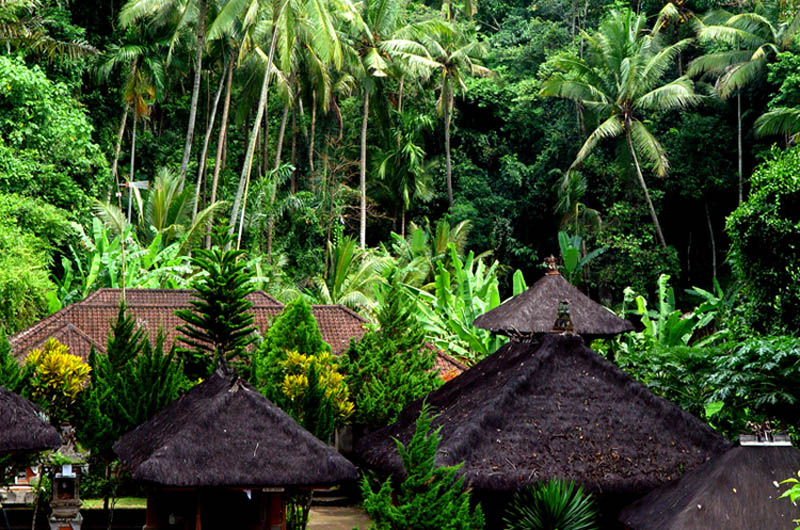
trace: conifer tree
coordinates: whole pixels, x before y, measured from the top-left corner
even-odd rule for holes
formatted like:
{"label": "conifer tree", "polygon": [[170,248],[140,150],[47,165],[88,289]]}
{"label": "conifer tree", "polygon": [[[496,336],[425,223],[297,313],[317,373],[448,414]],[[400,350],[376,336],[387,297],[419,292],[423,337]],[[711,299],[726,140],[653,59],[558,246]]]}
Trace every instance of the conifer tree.
{"label": "conifer tree", "polygon": [[196,249],[191,261],[193,265],[202,271],[201,277],[193,283],[197,299],[189,301],[193,309],[182,309],[174,313],[187,323],[177,328],[182,335],[177,340],[188,347],[178,349],[183,358],[186,375],[192,378],[204,378],[211,374],[217,364],[229,374],[228,360],[243,356],[248,346],[256,340],[253,314],[248,311],[254,305],[246,297],[256,289],[242,259],[244,251],[228,249],[224,239],[210,250]]}
{"label": "conifer tree", "polygon": [[434,417],[428,405],[424,404],[417,419],[415,433],[407,446],[396,441],[406,477],[396,492],[389,478],[382,484],[378,492],[374,492],[366,478],[361,482],[365,510],[373,521],[372,529],[389,530],[412,529],[419,530],[467,530],[484,528],[484,518],[480,506],[471,509],[469,492],[464,489],[463,478],[455,478],[461,465],[436,467],[435,458],[441,439],[439,433],[441,427],[430,433]]}
{"label": "conifer tree", "polygon": [[345,355],[343,370],[347,375],[347,382],[355,404],[354,422],[371,430],[387,425],[396,420],[401,410],[409,403],[435,389],[442,383],[434,369],[436,353],[425,346],[425,333],[413,313],[413,306],[407,302],[406,294],[397,280],[391,279],[385,297],[377,316],[380,328],[376,331],[368,331],[359,342],[352,341]]}

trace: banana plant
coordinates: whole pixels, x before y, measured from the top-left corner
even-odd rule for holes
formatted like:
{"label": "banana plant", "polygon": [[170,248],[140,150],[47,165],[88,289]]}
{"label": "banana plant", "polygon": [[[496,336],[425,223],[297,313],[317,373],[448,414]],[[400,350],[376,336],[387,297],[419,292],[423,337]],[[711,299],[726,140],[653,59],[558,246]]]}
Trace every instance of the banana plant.
{"label": "banana plant", "polygon": [[590,262],[606,251],[608,247],[603,247],[587,252],[585,246],[583,239],[578,235],[570,236],[564,231],[559,231],[558,236],[558,240],[561,253],[564,264],[562,271],[565,278],[570,283],[574,285],[582,283],[584,267]]}
{"label": "banana plant", "polygon": [[493,335],[486,330],[475,328],[472,323],[476,317],[500,305],[497,274],[499,264],[497,260],[487,267],[483,260],[477,259],[472,251],[462,260],[459,256],[455,246],[452,242],[449,246],[450,265],[453,273],[440,261],[436,262],[437,272],[432,293],[415,287],[409,287],[417,296],[420,320],[432,343],[445,352],[452,354],[468,362],[475,362],[495,351],[505,342],[505,338]]}
{"label": "banana plant", "polygon": [[[685,315],[675,307],[674,289],[669,286],[670,275],[661,274],[657,282],[657,309],[653,310],[648,309],[646,300],[642,295],[638,295],[629,287],[625,289],[623,312],[639,316],[644,327],[640,335],[647,344],[666,346],[683,346],[688,345],[698,321],[694,313]],[[630,304],[635,304],[634,310],[626,310]]]}

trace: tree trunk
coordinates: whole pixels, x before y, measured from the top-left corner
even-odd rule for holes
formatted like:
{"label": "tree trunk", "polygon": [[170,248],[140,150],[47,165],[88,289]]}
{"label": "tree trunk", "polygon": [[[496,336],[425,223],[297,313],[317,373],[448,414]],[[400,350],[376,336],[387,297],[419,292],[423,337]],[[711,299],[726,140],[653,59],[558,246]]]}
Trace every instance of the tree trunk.
{"label": "tree trunk", "polygon": [[[308,151],[310,173],[312,174],[312,178],[313,180],[314,165],[315,143],[316,121],[316,92],[312,92],[311,123],[309,145],[309,153]],[[313,184],[311,189],[314,189]]]}
{"label": "tree trunk", "polygon": [[120,184],[118,172],[118,164],[122,141],[124,135],[129,109],[129,107],[126,103],[121,121],[117,138],[111,172],[115,182],[116,187],[114,192],[117,199],[118,205],[121,209],[121,203]]}
{"label": "tree trunk", "polygon": [[[240,244],[246,201],[246,189],[248,188],[256,142],[260,127],[261,121],[264,116],[268,102],[269,83],[278,34],[277,28],[274,28],[260,94],[257,112],[249,140],[241,176],[232,210],[229,234],[232,235],[238,218],[240,218],[240,225],[237,240],[237,250]],[[280,11],[286,6],[285,2]]]}
{"label": "tree trunk", "polygon": [[402,114],[403,104],[404,82],[405,75],[401,75],[398,92],[398,112]]}
{"label": "tree trunk", "polygon": [[634,162],[636,173],[639,183],[643,190],[645,197],[656,232],[657,237],[659,242],[663,248],[667,247],[664,236],[662,231],[646,184],[641,171],[637,156],[634,149],[630,133],[630,128],[626,123],[625,134],[630,153]]}
{"label": "tree trunk", "polygon": [[717,266],[716,245],[710,213],[707,201],[704,204],[706,216],[707,223],[709,231],[712,259],[712,278],[715,279],[717,278]]}
{"label": "tree trunk", "polygon": [[445,88],[444,117],[445,125],[445,146],[446,168],[446,177],[449,208],[453,207],[454,203],[452,179],[450,141],[450,132],[451,118],[453,103],[453,97],[452,88],[447,80]]}
{"label": "tree trunk", "polygon": [[[218,135],[216,154],[213,177],[210,202],[212,205],[216,200],[218,183],[227,134],[228,120],[231,96],[231,91],[233,67],[234,60],[232,56],[228,63],[226,86],[226,92],[221,123]],[[206,248],[211,249],[211,238],[209,234],[206,238]],[[209,229],[213,224],[213,212],[211,212],[209,222]]]}
{"label": "tree trunk", "polygon": [[192,94],[191,105],[183,156],[180,172],[180,177],[179,190],[183,190],[187,170],[191,152],[199,96],[202,70],[202,59],[205,40],[206,4],[205,0],[200,0],[199,5],[199,15],[196,46],[195,57],[195,71]]}
{"label": "tree trunk", "polygon": [[364,89],[364,102],[362,123],[361,132],[360,159],[360,177],[359,181],[360,189],[360,227],[359,238],[361,249],[365,248],[366,242],[366,174],[366,147],[369,109],[369,93],[366,87]]}
{"label": "tree trunk", "polygon": [[742,125],[741,102],[741,91],[737,90],[737,106],[738,144],[738,196],[739,204],[741,204],[743,200],[743,165],[742,142]]}
{"label": "tree trunk", "polygon": [[223,73],[220,77],[209,119],[199,160],[199,164],[197,181],[196,194],[193,207],[192,222],[193,224],[197,215],[203,180],[203,176],[205,172],[206,164],[206,159],[210,140],[213,130],[219,102],[225,81],[226,75]]}
{"label": "tree trunk", "polygon": [[289,103],[287,102],[284,107],[283,114],[279,131],[276,147],[276,152],[275,156],[274,169],[276,169],[280,166],[282,153],[282,149],[283,145],[290,107]]}
{"label": "tree trunk", "polygon": [[296,121],[297,113],[294,108],[292,111],[292,134],[291,157],[291,163],[294,169],[292,170],[290,188],[292,194],[296,193],[297,184],[296,171],[297,141],[297,125]]}

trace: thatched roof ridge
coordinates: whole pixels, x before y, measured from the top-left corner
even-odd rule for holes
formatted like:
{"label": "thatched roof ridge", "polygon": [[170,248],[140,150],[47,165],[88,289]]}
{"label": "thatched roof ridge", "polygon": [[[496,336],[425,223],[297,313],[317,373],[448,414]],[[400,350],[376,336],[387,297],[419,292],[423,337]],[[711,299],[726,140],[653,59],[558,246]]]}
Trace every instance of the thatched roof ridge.
{"label": "thatched roof ridge", "polygon": [[46,421],[42,410],[34,404],[18,395],[0,387],[0,453],[29,452],[57,448],[62,444],[61,439],[56,429]]}
{"label": "thatched roof ridge", "polygon": [[354,466],[332,448],[316,438],[244,381],[216,373],[172,403],[150,420],[124,436],[114,446],[114,450],[135,479],[171,486],[195,487],[218,486],[248,487],[321,485],[357,479],[357,472]]}
{"label": "thatched roof ridge", "polygon": [[608,309],[592,300],[572,285],[558,273],[550,273],[545,275],[525,291],[475,319],[474,326],[508,336],[527,336],[551,332],[555,321],[560,301],[565,300],[569,302],[569,312],[576,334],[594,337],[609,336],[633,330],[633,325],[627,320],[620,318]]}
{"label": "thatched roof ridge", "polygon": [[[665,400],[656,396],[617,367],[588,349],[578,336],[546,335],[540,344],[510,343],[427,396],[426,400],[439,413],[433,426],[441,426],[442,441],[436,460],[438,465],[451,465],[464,462],[461,472],[471,487],[487,490],[514,490],[529,483],[554,477],[570,477],[591,490],[624,494],[641,494],[678,476],[686,469],[691,469],[729,448],[729,443],[702,422]],[[395,424],[370,434],[359,442],[356,451],[367,463],[389,472],[402,473],[393,437],[406,444],[411,439],[422,401],[418,400],[407,407]]]}
{"label": "thatched roof ridge", "polygon": [[800,509],[792,506],[788,499],[776,499],[788,486],[778,484],[783,480],[795,476],[800,466],[800,451],[790,446],[739,446],[684,475],[678,480],[651,492],[621,511],[619,520],[633,530],[684,530],[704,528],[724,528],[728,530],[738,530],[795,528],[792,519],[800,518]]}

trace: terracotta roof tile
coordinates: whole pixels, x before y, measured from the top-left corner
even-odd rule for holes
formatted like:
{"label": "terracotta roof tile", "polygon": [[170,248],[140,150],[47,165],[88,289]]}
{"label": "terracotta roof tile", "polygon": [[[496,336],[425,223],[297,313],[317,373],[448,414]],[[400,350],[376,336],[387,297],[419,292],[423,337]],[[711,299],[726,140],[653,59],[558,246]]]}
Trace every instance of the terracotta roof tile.
{"label": "terracotta roof tile", "polygon": [[[9,337],[13,355],[22,361],[31,349],[40,347],[51,335],[68,342],[71,352],[87,359],[92,345],[100,351],[104,351],[110,324],[116,318],[120,293],[120,289],[101,289],[80,302],[71,305],[33,325],[29,328]],[[176,327],[184,323],[173,314],[176,309],[189,308],[189,301],[192,297],[192,290],[130,289],[125,292],[128,309],[140,325],[147,329],[151,338],[155,337],[159,327],[166,333],[167,342],[170,346],[177,336]],[[349,309],[339,305],[314,305],[311,310],[317,320],[324,340],[329,343],[334,354],[341,354],[347,347],[351,338],[359,338],[363,335],[365,319]],[[275,299],[260,290],[247,297],[255,304],[252,309],[259,332],[263,334],[284,306]]]}

